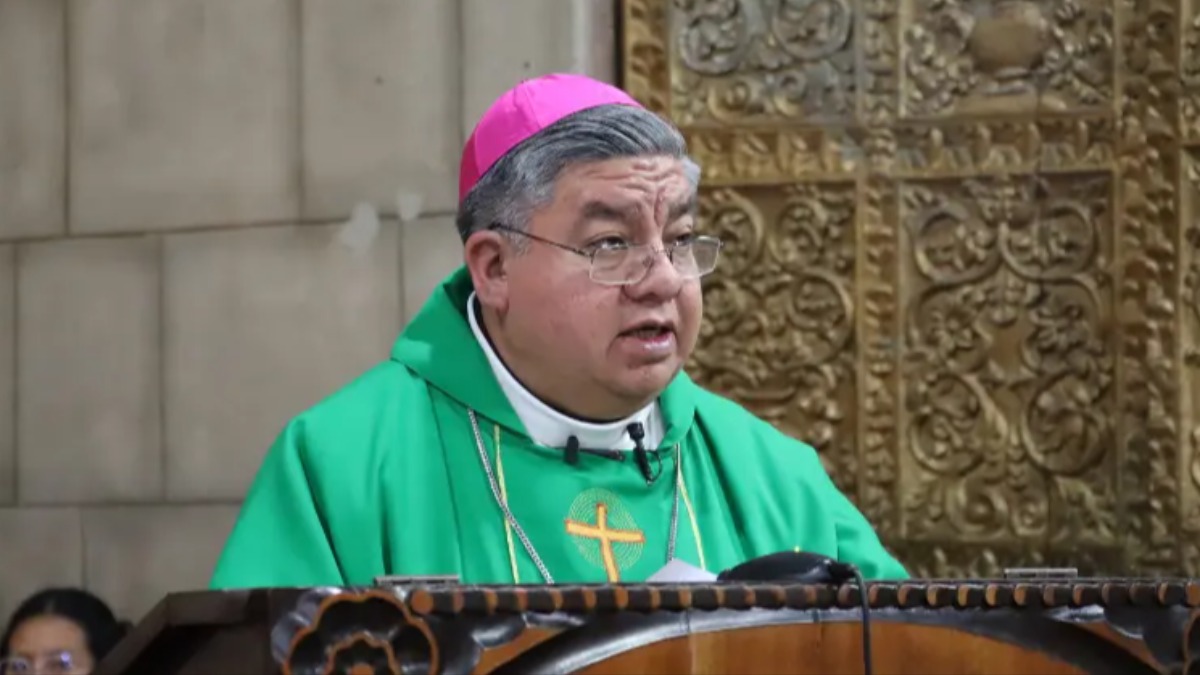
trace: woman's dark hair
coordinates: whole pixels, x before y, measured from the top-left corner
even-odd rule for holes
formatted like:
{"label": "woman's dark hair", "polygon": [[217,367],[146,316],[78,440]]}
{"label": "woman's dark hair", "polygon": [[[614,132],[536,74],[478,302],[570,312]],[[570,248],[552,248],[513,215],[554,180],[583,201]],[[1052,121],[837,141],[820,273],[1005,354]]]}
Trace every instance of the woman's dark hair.
{"label": "woman's dark hair", "polygon": [[43,616],[55,616],[72,621],[84,631],[88,648],[95,660],[99,661],[121,641],[131,627],[130,623],[118,620],[111,609],[103,600],[84,590],[72,588],[49,588],[30,596],[15,610],[8,622],[0,644],[0,658],[8,656],[12,636],[18,627],[28,620]]}

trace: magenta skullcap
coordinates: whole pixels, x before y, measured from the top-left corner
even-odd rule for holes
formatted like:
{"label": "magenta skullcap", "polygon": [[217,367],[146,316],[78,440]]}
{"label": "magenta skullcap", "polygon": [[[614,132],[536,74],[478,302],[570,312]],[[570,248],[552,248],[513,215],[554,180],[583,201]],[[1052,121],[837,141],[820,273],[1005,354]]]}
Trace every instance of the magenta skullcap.
{"label": "magenta skullcap", "polygon": [[593,107],[609,104],[620,104],[642,107],[639,103],[623,91],[613,86],[581,75],[557,73],[523,81],[500,96],[483,115],[465,145],[460,165],[459,194],[460,203],[491,166],[519,143],[566,116]]}

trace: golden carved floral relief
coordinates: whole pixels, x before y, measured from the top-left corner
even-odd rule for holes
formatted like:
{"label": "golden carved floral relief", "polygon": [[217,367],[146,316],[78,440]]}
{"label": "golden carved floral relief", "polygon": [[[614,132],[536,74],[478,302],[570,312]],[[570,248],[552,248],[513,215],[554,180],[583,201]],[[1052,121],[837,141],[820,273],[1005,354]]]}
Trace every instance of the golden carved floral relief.
{"label": "golden carved floral relief", "polygon": [[706,284],[706,320],[690,370],[705,385],[733,397],[786,432],[813,445],[840,485],[916,575],[987,576],[1013,565],[1071,565],[1089,573],[1200,573],[1200,200],[1200,3],[1196,0],[623,0],[623,84],[633,95],[680,126],[703,170],[701,225],[727,241],[722,264]]}
{"label": "golden carved floral relief", "polygon": [[948,115],[967,113],[1036,113],[1039,108],[1051,111],[1112,107],[1113,13],[1109,3],[1081,0],[929,0],[908,3],[912,19],[903,29],[904,55],[902,66],[906,80],[900,92],[905,116]]}

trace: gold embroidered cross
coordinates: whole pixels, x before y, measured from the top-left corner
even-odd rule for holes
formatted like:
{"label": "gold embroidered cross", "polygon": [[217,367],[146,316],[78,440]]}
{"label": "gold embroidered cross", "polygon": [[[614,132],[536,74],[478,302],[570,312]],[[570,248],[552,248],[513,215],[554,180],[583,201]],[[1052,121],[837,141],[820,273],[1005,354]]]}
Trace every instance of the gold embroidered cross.
{"label": "gold embroidered cross", "polygon": [[640,544],[645,544],[645,537],[643,532],[639,530],[632,530],[610,529],[608,525],[608,506],[604,503],[599,501],[596,505],[596,524],[593,525],[573,520],[566,520],[566,530],[569,534],[590,539],[596,539],[599,543],[604,568],[609,582],[614,583],[620,580],[619,570],[613,548],[613,543]]}

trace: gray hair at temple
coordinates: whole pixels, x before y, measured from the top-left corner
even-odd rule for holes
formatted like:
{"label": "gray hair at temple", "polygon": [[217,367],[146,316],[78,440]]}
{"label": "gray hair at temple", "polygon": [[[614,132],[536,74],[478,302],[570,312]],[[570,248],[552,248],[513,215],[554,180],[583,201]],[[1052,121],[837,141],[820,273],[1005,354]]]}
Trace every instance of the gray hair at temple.
{"label": "gray hair at temple", "polygon": [[695,189],[700,184],[700,167],[687,154],[686,142],[678,130],[658,115],[645,109],[626,105],[601,105],[568,115],[521,142],[492,165],[466,196],[459,209],[455,224],[464,243],[470,235],[498,223],[524,231],[533,212],[553,201],[555,183],[563,171],[571,165],[628,157],[667,156],[681,159],[688,179]]}

